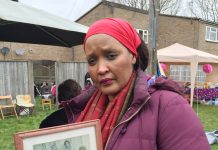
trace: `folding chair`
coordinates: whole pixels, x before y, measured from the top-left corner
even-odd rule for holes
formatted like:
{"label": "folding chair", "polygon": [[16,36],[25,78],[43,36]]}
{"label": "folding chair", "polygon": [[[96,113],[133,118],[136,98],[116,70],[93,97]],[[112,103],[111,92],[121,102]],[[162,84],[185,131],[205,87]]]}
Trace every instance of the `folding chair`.
{"label": "folding chair", "polygon": [[32,114],[34,109],[34,105],[31,100],[31,95],[17,95],[16,98],[17,111],[19,115]]}
{"label": "folding chair", "polygon": [[[18,120],[18,116],[16,111],[15,106],[13,102],[12,97],[11,95],[6,95],[8,96],[0,96],[0,102],[1,100],[0,105],[0,109],[1,115],[3,119],[7,116],[15,115]],[[10,113],[9,111],[10,109]]]}

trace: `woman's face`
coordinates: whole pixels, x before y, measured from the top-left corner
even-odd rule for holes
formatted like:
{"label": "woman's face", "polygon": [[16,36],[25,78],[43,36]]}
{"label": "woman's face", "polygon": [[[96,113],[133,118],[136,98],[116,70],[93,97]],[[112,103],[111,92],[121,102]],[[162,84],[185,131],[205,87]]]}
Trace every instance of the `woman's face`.
{"label": "woman's face", "polygon": [[127,83],[133,71],[133,66],[136,62],[136,58],[129,52],[127,48],[114,38],[108,35],[104,34],[97,34],[90,37],[86,40],[85,48],[85,52],[88,63],[88,71],[93,81],[98,88],[106,95],[108,95],[109,99],[112,100],[117,94]]}

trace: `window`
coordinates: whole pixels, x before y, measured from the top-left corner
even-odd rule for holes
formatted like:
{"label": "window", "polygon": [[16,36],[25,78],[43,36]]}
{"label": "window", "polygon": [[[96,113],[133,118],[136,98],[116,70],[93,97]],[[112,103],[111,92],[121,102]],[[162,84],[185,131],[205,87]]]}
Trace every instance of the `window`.
{"label": "window", "polygon": [[[190,65],[170,65],[170,78],[176,81],[189,82],[191,81],[191,78]],[[203,67],[202,65],[198,65],[197,73],[196,75],[196,79],[195,77],[196,82],[205,82],[206,75],[203,71]]]}
{"label": "window", "polygon": [[144,41],[147,45],[148,42],[148,30],[138,29],[136,29],[136,30],[140,36]]}
{"label": "window", "polygon": [[218,42],[218,28],[210,27],[206,26],[206,38],[205,36],[206,40],[205,38],[206,41]]}

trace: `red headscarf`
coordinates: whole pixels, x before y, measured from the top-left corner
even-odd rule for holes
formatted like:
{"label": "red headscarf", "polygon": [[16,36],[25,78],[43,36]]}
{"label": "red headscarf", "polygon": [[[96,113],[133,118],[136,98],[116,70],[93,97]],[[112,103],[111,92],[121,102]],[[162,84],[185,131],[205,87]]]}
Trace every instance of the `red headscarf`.
{"label": "red headscarf", "polygon": [[117,40],[125,46],[125,47],[129,49],[131,53],[136,56],[136,59],[138,56],[137,49],[140,44],[141,44],[141,40],[139,36],[135,30],[128,22],[118,18],[106,18],[101,20],[100,20],[91,25],[86,35],[84,42],[84,50],[85,48],[85,44],[87,39],[91,36],[97,34],[106,34],[111,36]]}

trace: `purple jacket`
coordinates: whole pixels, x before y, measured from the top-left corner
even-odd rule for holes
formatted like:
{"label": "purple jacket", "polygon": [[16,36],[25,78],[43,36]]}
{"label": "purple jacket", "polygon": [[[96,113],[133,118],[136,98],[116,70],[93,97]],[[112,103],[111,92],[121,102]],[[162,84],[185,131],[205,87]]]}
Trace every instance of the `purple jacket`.
{"label": "purple jacket", "polygon": [[[154,85],[148,88],[146,85],[147,80],[142,71],[139,71],[137,77],[134,90],[133,100],[130,106],[118,125],[113,130],[106,144],[105,149],[108,150],[174,150],[209,150],[210,148],[203,129],[199,120],[195,113],[185,99],[180,94],[179,87],[174,81],[163,79],[158,79]],[[69,123],[73,122],[78,115],[85,106],[85,105],[95,89],[93,86],[85,93],[75,98],[69,103],[64,104],[65,109],[67,114]]]}

